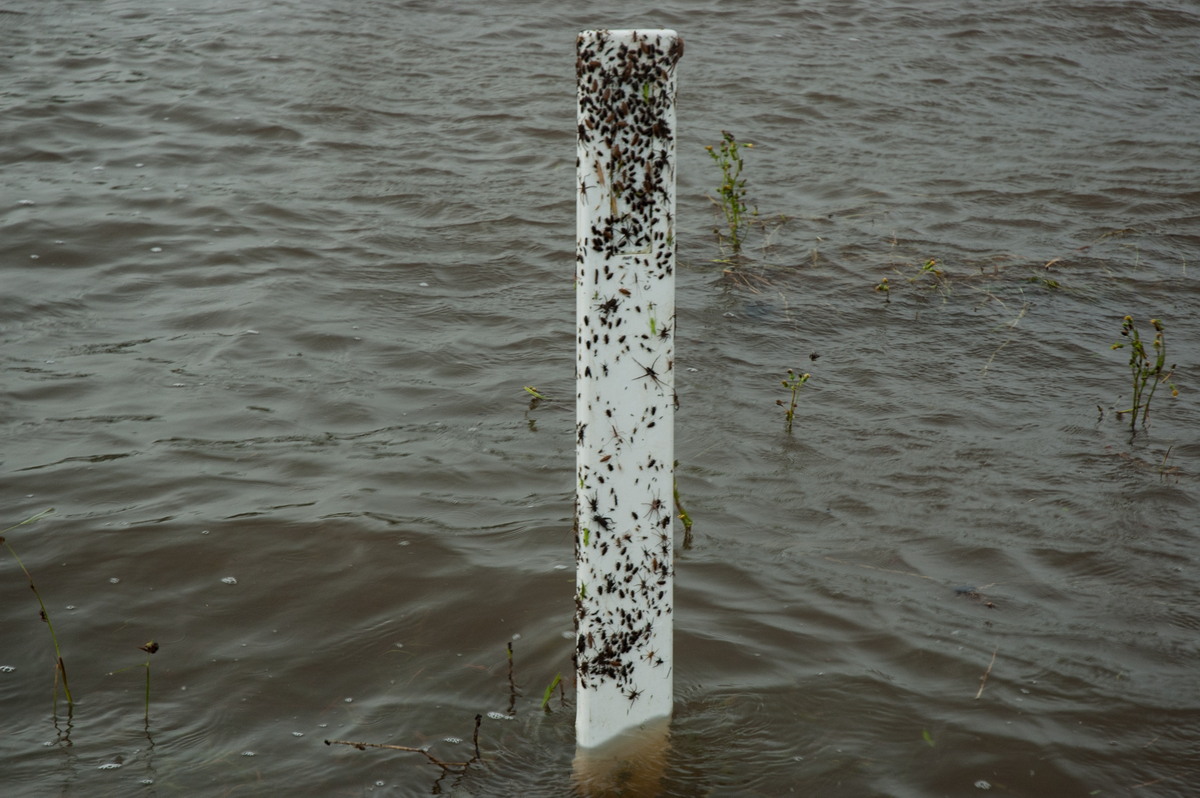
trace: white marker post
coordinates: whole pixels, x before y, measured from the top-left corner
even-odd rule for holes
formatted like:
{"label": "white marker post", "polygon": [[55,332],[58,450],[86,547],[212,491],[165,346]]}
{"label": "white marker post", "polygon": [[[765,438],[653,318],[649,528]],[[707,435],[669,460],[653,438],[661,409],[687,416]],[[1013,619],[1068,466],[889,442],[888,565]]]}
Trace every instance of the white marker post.
{"label": "white marker post", "polygon": [[577,44],[578,105],[576,294],[577,298],[577,383],[576,616],[577,746],[592,749],[671,715],[673,700],[673,480],[674,352],[675,67],[683,51],[682,40],[671,30],[597,30],[580,33]]}

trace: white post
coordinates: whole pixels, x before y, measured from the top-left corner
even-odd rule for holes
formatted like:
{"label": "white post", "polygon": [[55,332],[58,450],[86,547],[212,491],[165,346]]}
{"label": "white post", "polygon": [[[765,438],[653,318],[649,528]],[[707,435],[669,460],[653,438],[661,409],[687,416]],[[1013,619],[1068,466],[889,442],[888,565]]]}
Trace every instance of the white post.
{"label": "white post", "polygon": [[576,295],[577,299],[577,383],[576,619],[577,745],[594,748],[671,714],[673,698],[673,481],[674,351],[675,66],[683,50],[682,40],[671,30],[597,30],[580,33],[577,43],[578,106]]}

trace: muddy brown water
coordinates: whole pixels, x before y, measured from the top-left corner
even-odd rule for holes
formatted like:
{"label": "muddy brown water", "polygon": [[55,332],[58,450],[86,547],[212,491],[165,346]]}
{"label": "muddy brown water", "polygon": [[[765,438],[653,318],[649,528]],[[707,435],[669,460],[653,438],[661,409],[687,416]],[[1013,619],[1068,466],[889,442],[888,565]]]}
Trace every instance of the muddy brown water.
{"label": "muddy brown water", "polygon": [[[680,73],[677,475],[696,538],[677,558],[676,702],[664,796],[1194,795],[1200,778],[1198,352],[1200,13],[1192,2],[665,3],[652,14],[629,2],[604,15],[582,3],[270,2],[16,2],[0,8],[0,396],[0,503],[7,526],[51,506],[55,514],[6,535],[36,580],[62,645],[77,706],[52,713],[53,652],[35,600],[8,550],[0,558],[0,781],[5,795],[562,795],[571,792],[573,693],[541,710],[543,688],[570,667],[572,613],[574,33],[587,27],[676,27],[688,42]],[[1157,393],[1149,427],[1134,437],[1115,413],[1130,401],[1125,351],[1111,351],[1124,315],[1163,318],[1180,397]],[[751,232],[741,264],[722,262],[710,200],[718,175],[704,150],[725,128],[751,143],[744,176],[767,227]],[[324,746],[326,737],[424,747],[445,760],[469,758],[475,715],[484,760],[461,775],[443,774],[417,754]],[[811,372],[790,435],[777,402],[787,367]],[[142,644],[157,640],[147,725]],[[551,400],[531,409],[523,385],[537,385]],[[504,648],[513,643],[515,694]]]}

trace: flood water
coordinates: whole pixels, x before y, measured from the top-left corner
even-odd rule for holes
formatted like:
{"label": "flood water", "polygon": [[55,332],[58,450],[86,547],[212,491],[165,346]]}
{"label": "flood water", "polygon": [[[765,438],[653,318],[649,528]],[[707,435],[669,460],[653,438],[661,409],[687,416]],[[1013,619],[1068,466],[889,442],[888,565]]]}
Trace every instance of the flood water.
{"label": "flood water", "polygon": [[[689,550],[676,532],[676,709],[661,794],[676,796],[1192,796],[1200,789],[1200,435],[1200,287],[1200,10],[1192,1],[826,0],[814,3],[620,2],[603,14],[586,2],[444,2],[9,0],[0,10],[0,528],[53,506],[54,514],[9,532],[0,560],[0,783],[4,796],[216,795],[557,796],[572,792],[573,690],[541,703],[554,674],[572,678],[575,33],[590,27],[675,27],[687,41],[679,68],[678,485],[696,535]],[[763,220],[734,261],[713,236],[718,171],[705,151],[726,129],[750,143],[743,177]],[[1149,318],[1161,318],[1180,396],[1156,393],[1148,427],[1130,435],[1128,350],[1110,351],[1127,313],[1150,341]],[[53,711],[54,649],[14,550],[32,575],[57,634],[77,705]],[[482,762],[446,775],[419,754],[323,745],[325,738],[424,747],[443,760],[469,759],[477,713]],[[810,372],[790,434],[778,405],[788,367]],[[550,397],[531,409],[528,384]]]}

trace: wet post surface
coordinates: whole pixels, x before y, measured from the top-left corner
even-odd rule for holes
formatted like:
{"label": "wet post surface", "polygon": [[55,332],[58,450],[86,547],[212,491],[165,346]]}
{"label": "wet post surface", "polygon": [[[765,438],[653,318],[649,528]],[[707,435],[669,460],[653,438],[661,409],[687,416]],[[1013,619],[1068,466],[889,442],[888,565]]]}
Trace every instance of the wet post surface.
{"label": "wet post surface", "polygon": [[578,107],[576,296],[577,300],[577,386],[576,617],[577,745],[592,749],[671,713],[673,696],[672,593],[674,347],[675,66],[683,50],[682,40],[671,30],[599,30],[580,33],[577,44]]}

